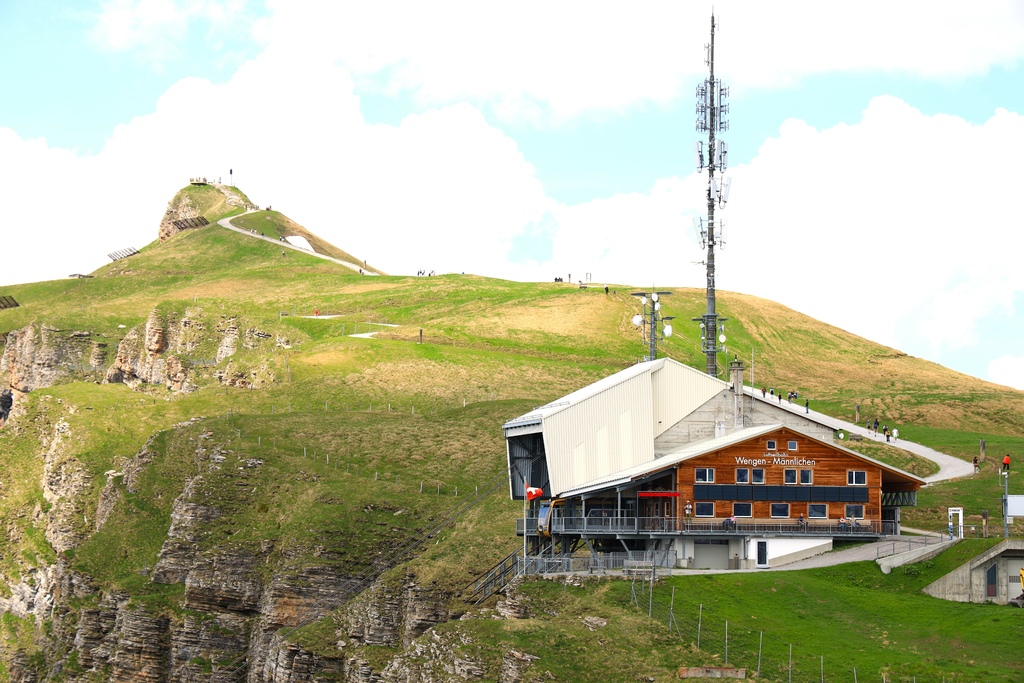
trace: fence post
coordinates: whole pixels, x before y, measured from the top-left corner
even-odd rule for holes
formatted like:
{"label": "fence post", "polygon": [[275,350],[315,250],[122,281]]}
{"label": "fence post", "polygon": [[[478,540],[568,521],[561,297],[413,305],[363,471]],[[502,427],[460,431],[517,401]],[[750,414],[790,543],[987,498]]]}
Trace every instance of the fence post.
{"label": "fence post", "polygon": [[763,643],[763,629],[760,633],[759,640],[758,658],[757,675],[760,679],[761,671],[761,663]]}
{"label": "fence post", "polygon": [[789,656],[788,675],[788,679],[789,683],[792,683],[792,644],[790,644],[789,649]]}
{"label": "fence post", "polygon": [[699,606],[698,628],[697,641],[697,650],[700,651],[700,644],[702,628],[702,602]]}
{"label": "fence post", "polygon": [[728,666],[728,645],[729,641],[728,636],[728,619],[725,622],[725,659],[724,661],[726,666]]}

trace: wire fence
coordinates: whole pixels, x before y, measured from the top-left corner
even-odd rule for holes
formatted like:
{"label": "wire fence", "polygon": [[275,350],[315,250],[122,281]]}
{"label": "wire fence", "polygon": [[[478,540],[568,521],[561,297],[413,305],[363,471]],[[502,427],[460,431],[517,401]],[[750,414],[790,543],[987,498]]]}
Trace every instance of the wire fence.
{"label": "wire fence", "polygon": [[863,682],[883,683],[977,683],[975,677],[938,674],[920,675],[907,670],[907,665],[893,666],[891,670],[859,670],[847,660],[837,661],[812,644],[792,642],[761,630],[729,621],[714,614],[700,603],[695,610],[681,599],[677,602],[677,588],[661,580],[656,571],[650,570],[643,575],[635,575],[631,581],[629,597],[631,606],[662,626],[692,652],[705,654],[705,660],[716,662],[716,668],[745,669],[747,678],[790,683],[857,683]]}

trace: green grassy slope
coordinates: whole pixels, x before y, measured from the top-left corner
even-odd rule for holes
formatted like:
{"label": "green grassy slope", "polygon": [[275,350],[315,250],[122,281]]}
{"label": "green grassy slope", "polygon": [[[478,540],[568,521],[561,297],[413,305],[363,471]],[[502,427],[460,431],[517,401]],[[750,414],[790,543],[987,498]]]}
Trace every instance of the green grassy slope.
{"label": "green grassy slope", "polygon": [[[172,319],[187,314],[211,332],[186,358],[198,361],[214,355],[220,321],[237,317],[239,330],[258,329],[270,337],[201,372],[198,391],[182,396],[154,386],[139,392],[93,382],[97,375],[28,394],[25,415],[0,432],[0,513],[10,528],[0,539],[0,570],[9,581],[56,556],[43,534],[48,503],[41,497],[42,457],[60,420],[68,426],[64,450],[90,477],[84,497],[94,510],[112,470],[120,470],[150,441],[151,458],[133,494],[116,476],[111,488],[120,495],[101,528],[79,515],[74,522],[85,541],[68,554],[72,564],[110,586],[174,610],[176,589],[150,583],[147,577],[169,527],[169,509],[188,478],[204,471],[203,500],[218,500],[228,514],[209,526],[206,543],[250,546],[272,541],[274,568],[316,561],[317,546],[333,548],[333,560],[357,571],[378,551],[423,528],[467,494],[503,475],[505,463],[500,423],[636,362],[645,348],[630,322],[638,303],[622,288],[611,294],[560,283],[520,283],[475,276],[363,277],[341,266],[210,225],[148,245],[140,254],[97,270],[94,279],[41,282],[2,288],[23,305],[0,313],[0,333],[40,323],[64,330],[87,330],[108,343],[108,364],[126,331],[145,322],[154,307]],[[817,409],[848,419],[859,402],[863,414],[900,427],[901,435],[970,459],[983,437],[991,453],[1024,450],[1024,393],[982,382],[864,340],[757,297],[719,291],[719,312],[729,318],[730,353],[747,360],[755,348],[757,383],[802,393]],[[500,491],[445,534],[414,563],[419,575],[456,590],[517,545],[511,524],[518,510]],[[947,505],[965,505],[971,522],[983,507],[998,512],[999,484],[990,465],[981,476],[925,488],[918,508],[905,511],[908,523],[941,529]],[[258,391],[221,387],[212,375],[229,367],[263,368],[275,381]],[[663,349],[673,358],[703,368],[696,331],[681,325]],[[664,313],[686,320],[703,312],[703,291],[679,288],[664,300]],[[871,445],[869,455],[923,475],[930,469],[896,448]],[[633,617],[622,618],[642,635],[623,639],[630,649],[661,646]],[[478,637],[515,642],[518,636],[496,632],[516,626],[478,623]],[[620,586],[585,609],[621,609]],[[274,212],[247,215],[286,231],[292,223]],[[235,210],[202,193],[210,220]],[[221,470],[209,470],[209,454],[219,448],[226,459]],[[349,334],[380,329],[376,340],[352,338]],[[340,316],[329,320],[307,318],[315,309]],[[1024,494],[1024,480],[1013,477],[1010,492]],[[205,419],[175,431],[174,425],[198,416]],[[824,578],[806,590],[828,591]],[[537,624],[534,638],[540,639],[550,624]],[[806,615],[808,628],[828,618]]]}

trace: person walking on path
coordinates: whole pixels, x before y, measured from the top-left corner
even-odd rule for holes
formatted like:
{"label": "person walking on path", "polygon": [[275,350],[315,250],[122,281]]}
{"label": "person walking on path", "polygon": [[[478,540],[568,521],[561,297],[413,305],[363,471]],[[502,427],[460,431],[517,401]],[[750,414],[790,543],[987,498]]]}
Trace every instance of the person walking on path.
{"label": "person walking on path", "polygon": [[762,398],[765,398],[766,396],[766,387],[763,386],[762,389]]}
{"label": "person walking on path", "polygon": [[890,434],[889,429],[887,425],[883,425],[883,429],[882,430],[885,437],[886,442],[890,442]]}
{"label": "person walking on path", "polygon": [[979,464],[979,460],[978,456],[974,456],[973,461],[974,473],[976,474],[980,472]]}
{"label": "person walking on path", "polygon": [[892,430],[893,442],[897,442],[898,441],[899,431],[897,427]]}
{"label": "person walking on path", "polygon": [[805,399],[805,413],[808,414],[809,414],[809,399]]}
{"label": "person walking on path", "polygon": [[876,438],[878,434],[879,420],[876,418],[873,423],[874,436],[875,434]]}
{"label": "person walking on path", "polygon": [[1010,455],[1006,454],[1003,460],[1003,471],[1008,472],[1009,472],[1010,466]]}

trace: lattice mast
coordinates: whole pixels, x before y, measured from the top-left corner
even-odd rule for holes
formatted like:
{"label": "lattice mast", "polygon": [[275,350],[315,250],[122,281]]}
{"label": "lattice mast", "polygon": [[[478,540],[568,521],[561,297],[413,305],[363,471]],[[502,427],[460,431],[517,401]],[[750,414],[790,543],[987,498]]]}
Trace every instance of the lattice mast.
{"label": "lattice mast", "polygon": [[721,176],[727,166],[727,144],[721,139],[716,140],[716,133],[728,131],[729,125],[725,117],[729,111],[729,105],[725,102],[730,91],[715,77],[714,58],[716,23],[713,14],[711,20],[710,42],[706,47],[706,64],[709,68],[709,77],[696,87],[696,131],[708,133],[706,158],[702,140],[694,144],[698,170],[708,169],[708,180],[706,192],[707,204],[707,218],[694,218],[694,224],[702,245],[706,250],[707,287],[706,291],[707,307],[704,316],[692,320],[700,322],[702,349],[706,357],[706,374],[718,376],[717,355],[718,350],[725,351],[724,318],[719,318],[716,311],[715,292],[715,246],[724,247],[724,225],[721,220],[716,223],[715,209],[724,207],[728,199],[731,180]]}

